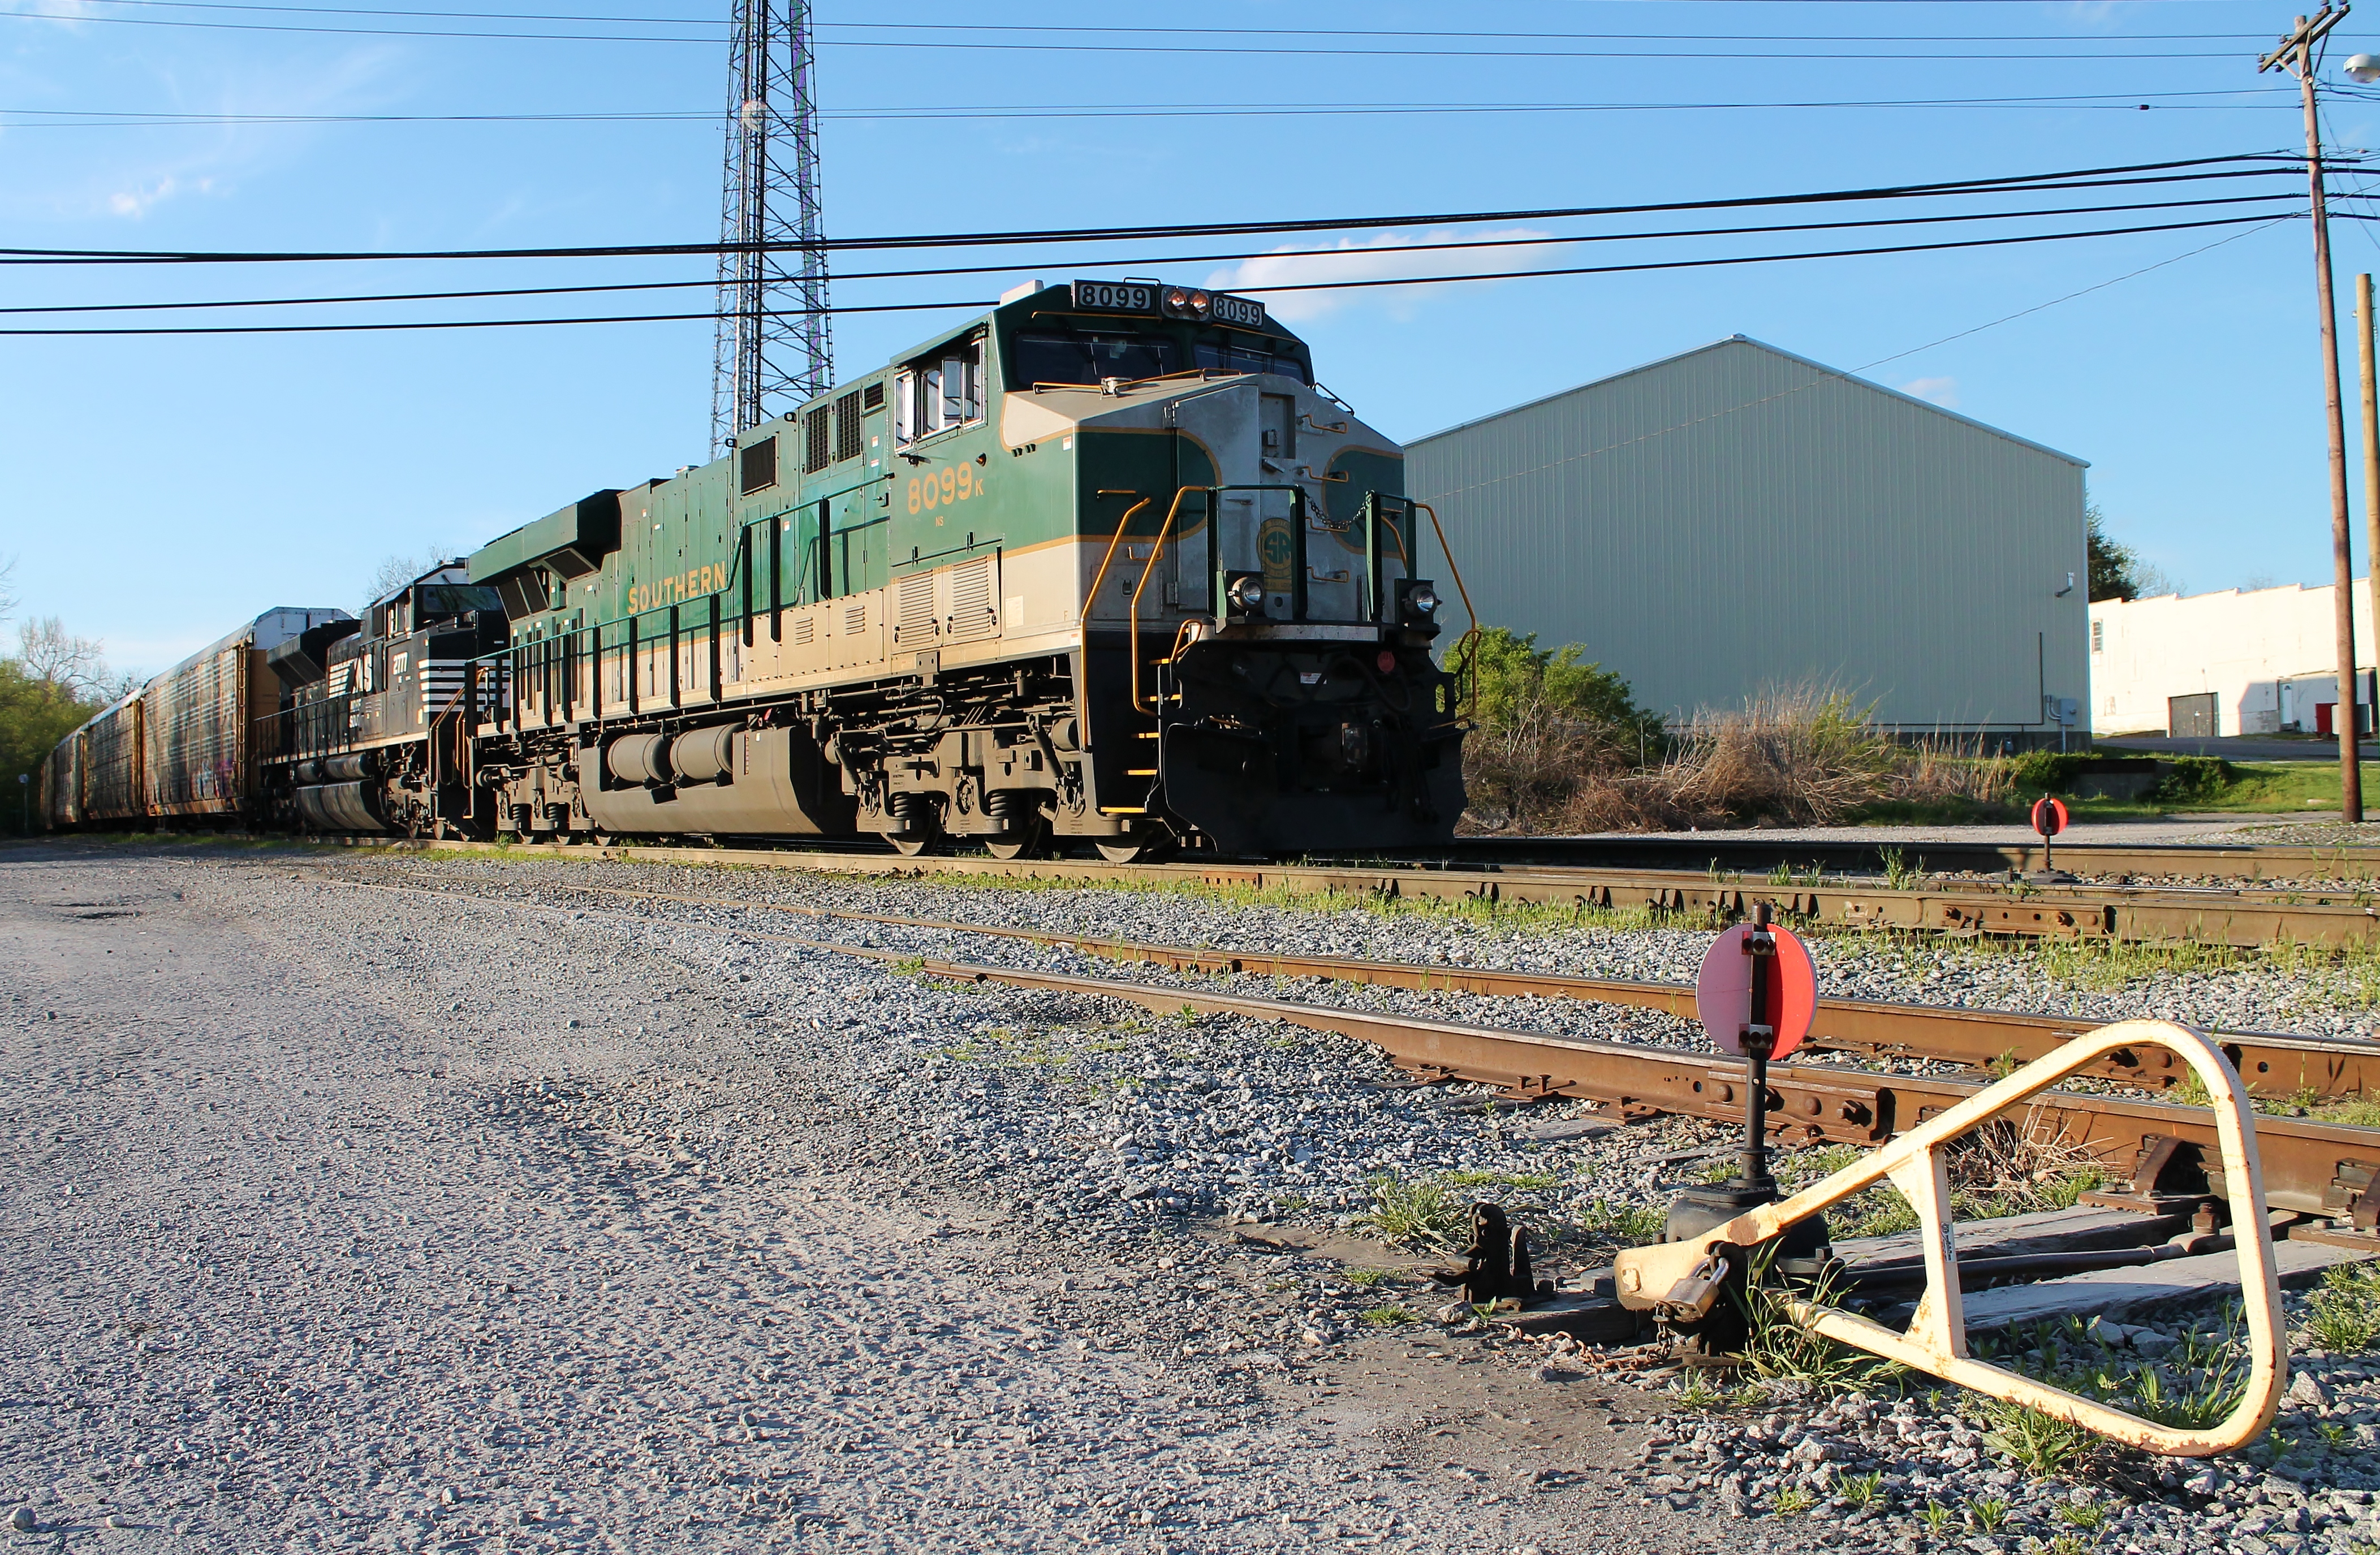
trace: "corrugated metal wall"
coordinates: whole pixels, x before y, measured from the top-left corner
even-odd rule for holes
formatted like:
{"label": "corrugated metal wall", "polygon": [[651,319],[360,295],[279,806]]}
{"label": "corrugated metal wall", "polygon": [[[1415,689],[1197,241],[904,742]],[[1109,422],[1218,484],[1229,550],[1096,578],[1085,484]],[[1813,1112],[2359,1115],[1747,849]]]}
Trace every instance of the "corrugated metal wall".
{"label": "corrugated metal wall", "polygon": [[1409,490],[1439,509],[1484,622],[1537,633],[1541,647],[1573,641],[1629,679],[1641,703],[1672,715],[1739,706],[1763,686],[1815,681],[1849,689],[1902,728],[2043,730],[2042,693],[2089,701],[2082,462],[1741,336],[1410,443]]}

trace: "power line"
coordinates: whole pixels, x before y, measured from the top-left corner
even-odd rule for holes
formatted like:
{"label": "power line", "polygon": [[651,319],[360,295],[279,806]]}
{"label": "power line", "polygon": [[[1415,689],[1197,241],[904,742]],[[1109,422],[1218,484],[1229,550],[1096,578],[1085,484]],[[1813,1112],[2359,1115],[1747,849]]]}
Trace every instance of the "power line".
{"label": "power line", "polygon": [[[2010,61],[2212,60],[2234,58],[2227,51],[1978,52],[1967,49],[1956,55],[1869,50],[1853,53],[1775,52],[1734,54],[1708,50],[1469,49],[1196,43],[1117,43],[1077,42],[843,38],[819,40],[821,47],[910,52],[953,51],[1009,54],[1184,55],[1269,58],[1590,59],[1799,60],[1848,62],[1925,60],[1933,64]],[[194,30],[343,36],[422,37],[462,40],[716,44],[727,36],[722,29],[706,36],[638,33],[515,32],[480,30],[332,26],[12,10],[0,12],[0,18]],[[2075,39],[2083,43],[2129,43],[2131,38]]]}
{"label": "power line", "polygon": [[[1126,258],[1035,259],[1028,267],[1068,272],[1111,270],[1125,265],[1207,264],[1260,260],[1327,259],[1490,249],[1506,249],[1618,242],[1759,236],[2204,208],[2296,200],[2294,192],[2203,200],[1806,223],[1619,233],[1482,238],[1399,245],[1392,249],[1322,249],[1244,250],[1199,254],[1138,255]],[[0,307],[0,316],[156,311],[491,298],[678,290],[714,285],[713,280],[689,280],[245,299]],[[844,281],[935,279],[1014,272],[1018,264],[1005,261],[997,264],[844,273]]]}
{"label": "power line", "polygon": [[[1596,274],[1628,273],[1988,248],[2256,224],[2275,225],[2277,219],[2262,213],[2148,225],[1876,247],[1448,275],[1261,285],[1246,288],[1247,295],[1260,297],[1293,292],[1360,290],[1389,286],[1418,286]],[[108,328],[0,329],[0,337],[260,334],[354,333],[701,321],[715,322],[716,311],[653,315],[328,324],[112,327]],[[993,303],[980,301],[836,307],[824,310],[836,313],[917,311],[937,309],[989,309]]]}
{"label": "power line", "polygon": [[[1675,102],[1518,103],[1375,103],[914,105],[820,110],[820,119],[849,123],[926,121],[1471,115],[1999,107],[2077,108],[2133,111],[2157,106],[2261,108],[2269,104],[2245,100],[2289,94],[2284,87],[2200,91],[1955,98]],[[216,126],[651,122],[718,122],[719,110],[421,115],[211,114],[0,107],[0,115],[15,115],[43,121],[6,128],[168,128]]]}
{"label": "power line", "polygon": [[[1972,34],[1625,32],[1435,30],[1404,29],[1242,28],[1073,25],[1068,30],[1075,35],[1478,39],[1496,41],[1627,41],[1986,43],[2265,42],[2267,35],[2260,32],[2128,33],[2083,36],[2073,33],[1990,33]],[[235,3],[231,0],[85,0],[86,4],[137,6],[145,9],[188,9],[248,13],[383,17],[423,19],[469,19],[720,27],[715,18],[634,16],[583,13],[402,9],[381,7]],[[827,22],[819,24],[820,30],[1007,33],[1045,32],[1048,29],[1033,25],[978,23]]]}
{"label": "power line", "polygon": [[[2080,188],[2106,188],[2297,174],[2305,166],[2301,153],[2253,152],[2056,172],[1849,189],[1642,204],[1278,221],[980,232],[820,240],[820,250],[875,250],[950,247],[1005,247],[1061,241],[1123,241],[1173,237],[1235,236],[1567,219],[1651,213]],[[492,249],[230,252],[64,249],[0,248],[0,263],[306,262],[444,259],[644,257],[720,253],[733,245],[704,243]],[[2241,163],[2267,164],[2207,172],[2175,172]]]}

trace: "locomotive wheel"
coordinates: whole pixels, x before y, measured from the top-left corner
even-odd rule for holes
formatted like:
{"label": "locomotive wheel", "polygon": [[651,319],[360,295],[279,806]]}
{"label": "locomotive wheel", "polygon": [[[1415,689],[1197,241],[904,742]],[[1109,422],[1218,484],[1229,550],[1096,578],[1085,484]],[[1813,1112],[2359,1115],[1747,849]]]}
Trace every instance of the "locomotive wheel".
{"label": "locomotive wheel", "polygon": [[884,834],[884,839],[901,856],[915,857],[931,851],[941,840],[939,832],[928,831],[905,835]]}
{"label": "locomotive wheel", "polygon": [[1099,841],[1094,844],[1101,857],[1109,863],[1121,865],[1145,861],[1154,857],[1160,850],[1160,844],[1144,840],[1128,840],[1118,842]]}
{"label": "locomotive wheel", "polygon": [[1004,837],[985,838],[984,845],[993,858],[1003,861],[1047,856],[1050,835],[1047,820],[1037,819],[1026,831]]}

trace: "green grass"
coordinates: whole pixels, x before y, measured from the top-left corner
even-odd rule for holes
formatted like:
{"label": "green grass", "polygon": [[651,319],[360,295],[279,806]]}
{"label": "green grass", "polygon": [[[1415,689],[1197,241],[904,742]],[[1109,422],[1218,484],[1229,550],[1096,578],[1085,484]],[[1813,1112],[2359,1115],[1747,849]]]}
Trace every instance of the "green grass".
{"label": "green grass", "polygon": [[1815,1504],[1815,1499],[1811,1493],[1797,1487],[1787,1487],[1777,1491],[1774,1504],[1776,1512],[1781,1515],[1794,1515],[1807,1511]]}
{"label": "green grass", "polygon": [[[2328,752],[2333,759],[2291,762],[2225,763],[2228,771],[2213,782],[2183,786],[2180,792],[2132,801],[2069,797],[2068,808],[2075,815],[2108,819],[2172,813],[2178,810],[2261,814],[2290,814],[2338,808],[2339,774],[2335,744],[2326,740],[2308,740],[2308,755]],[[2362,763],[2364,784],[2380,781],[2380,763]]]}
{"label": "green grass", "polygon": [[1389,1304],[1367,1310],[1362,1314],[1363,1321],[1376,1327],[1388,1328],[1417,1321],[1415,1314],[1401,1305]]}
{"label": "green grass", "polygon": [[2339,1265],[2325,1272],[2322,1288],[2312,1296],[2306,1326],[2309,1334],[2326,1350],[2352,1353],[2368,1349],[2380,1335],[2380,1271],[2362,1265]]}
{"label": "green grass", "polygon": [[1430,1179],[1407,1181],[1384,1172],[1366,1179],[1374,1202],[1373,1209],[1356,1218],[1355,1224],[1374,1230],[1392,1245],[1421,1247],[1451,1248],[1468,1236],[1469,1208],[1449,1192],[1444,1183]]}
{"label": "green grass", "polygon": [[1622,1246],[1645,1246],[1659,1242],[1666,1231],[1667,1207],[1658,1205],[1616,1204],[1598,1198],[1581,1210],[1576,1224],[1581,1234],[1590,1241]]}
{"label": "green grass", "polygon": [[1396,1271],[1385,1269],[1356,1267],[1350,1267],[1341,1270],[1341,1277],[1354,1286],[1366,1289],[1387,1282],[1395,1282],[1398,1278]]}
{"label": "green grass", "polygon": [[2071,1526],[2086,1531],[2095,1531],[2105,1525],[2108,1515],[2106,1506],[2097,1502],[2068,1502],[2058,1508],[2058,1516]]}
{"label": "green grass", "polygon": [[1837,1482],[1837,1492],[1852,1507],[1863,1507],[1876,1501],[1881,1495],[1882,1476],[1881,1470],[1863,1475],[1845,1475]]}
{"label": "green grass", "polygon": [[1918,1513],[1918,1520],[1929,1537],[1945,1537],[1955,1517],[1952,1509],[1937,1501],[1929,1501]]}
{"label": "green grass", "polygon": [[1999,1498],[1983,1498],[1971,1502],[1968,1514],[1975,1526],[1985,1533],[1994,1533],[2006,1524],[2010,1511],[2009,1502]]}

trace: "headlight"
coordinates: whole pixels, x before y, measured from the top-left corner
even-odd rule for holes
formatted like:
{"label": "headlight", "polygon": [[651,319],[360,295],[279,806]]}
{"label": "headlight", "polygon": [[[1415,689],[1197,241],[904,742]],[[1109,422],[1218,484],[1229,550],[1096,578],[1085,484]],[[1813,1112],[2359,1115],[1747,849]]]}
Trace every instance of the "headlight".
{"label": "headlight", "polygon": [[1406,603],[1415,613],[1427,616],[1433,614],[1439,605],[1439,601],[1433,589],[1425,584],[1415,588],[1406,595]]}
{"label": "headlight", "polygon": [[1164,294],[1163,311],[1173,317],[1202,321],[1208,318],[1211,305],[1211,296],[1206,291],[1184,287],[1171,287]]}
{"label": "headlight", "polygon": [[1238,577],[1228,588],[1227,598],[1232,608],[1244,613],[1255,613],[1261,610],[1265,601],[1265,591],[1261,579],[1254,575]]}

